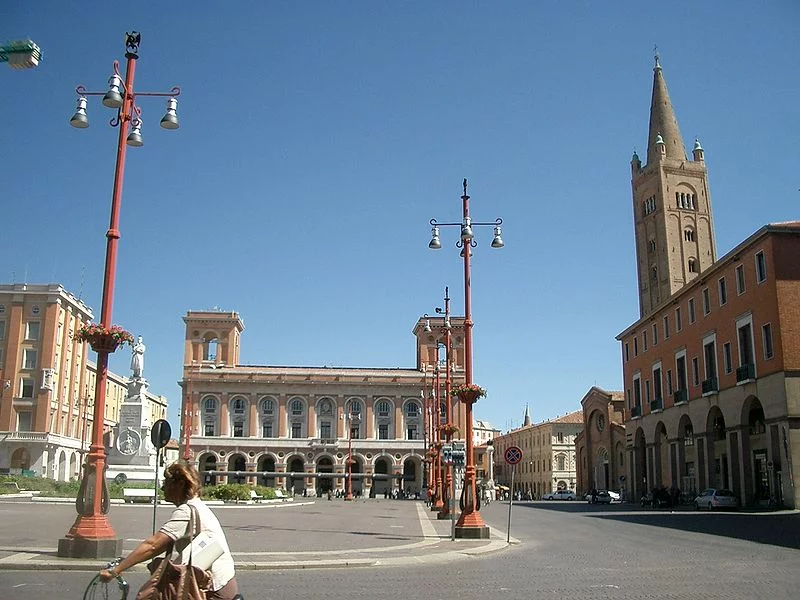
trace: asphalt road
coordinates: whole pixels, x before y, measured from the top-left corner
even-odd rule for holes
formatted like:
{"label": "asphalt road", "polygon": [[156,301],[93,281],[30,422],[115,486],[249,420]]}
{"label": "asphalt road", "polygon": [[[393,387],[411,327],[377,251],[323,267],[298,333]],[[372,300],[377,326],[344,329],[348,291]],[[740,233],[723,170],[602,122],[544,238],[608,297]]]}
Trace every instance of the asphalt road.
{"label": "asphalt road", "polygon": [[[692,599],[796,599],[800,591],[800,513],[696,513],[692,511],[652,511],[624,505],[592,506],[582,503],[536,503],[514,504],[511,534],[522,542],[510,549],[478,558],[468,558],[443,565],[428,565],[423,562],[387,567],[261,571],[239,571],[238,579],[245,598],[275,600],[304,599],[347,600],[416,598],[450,600],[494,596],[513,599],[551,598]],[[0,599],[80,598],[91,574],[84,572],[42,572],[0,571]],[[485,520],[494,527],[505,531],[508,505],[495,502],[483,511]],[[144,574],[134,573],[129,577],[134,590],[144,581]],[[302,525],[285,512],[284,529]],[[316,510],[342,511],[341,507],[321,505]],[[268,528],[262,533],[269,540]]]}

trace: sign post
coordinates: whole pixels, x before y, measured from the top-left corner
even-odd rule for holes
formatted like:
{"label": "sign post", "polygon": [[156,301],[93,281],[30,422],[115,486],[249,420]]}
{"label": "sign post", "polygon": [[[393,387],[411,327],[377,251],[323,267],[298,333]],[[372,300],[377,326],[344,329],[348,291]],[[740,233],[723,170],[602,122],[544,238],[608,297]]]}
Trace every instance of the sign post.
{"label": "sign post", "polygon": [[510,537],[511,519],[514,496],[514,478],[517,464],[522,460],[522,450],[516,446],[511,446],[506,449],[504,455],[505,461],[512,467],[510,493],[508,516],[507,537],[507,543],[510,543]]}
{"label": "sign post", "polygon": [[151,431],[151,442],[157,450],[154,483],[154,497],[153,502],[154,506],[153,515],[153,534],[155,533],[156,527],[156,513],[159,500],[159,479],[158,474],[161,463],[161,449],[165,447],[170,440],[171,432],[171,427],[168,421],[159,418],[153,425]]}

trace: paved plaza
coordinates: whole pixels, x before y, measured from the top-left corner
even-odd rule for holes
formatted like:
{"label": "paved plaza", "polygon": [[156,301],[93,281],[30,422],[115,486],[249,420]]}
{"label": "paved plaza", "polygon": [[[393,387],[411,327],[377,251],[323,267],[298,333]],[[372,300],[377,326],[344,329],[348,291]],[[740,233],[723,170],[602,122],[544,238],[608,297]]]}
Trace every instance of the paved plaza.
{"label": "paved plaza", "polygon": [[[276,505],[214,507],[227,532],[238,567],[238,580],[247,599],[319,598],[348,600],[417,597],[445,600],[475,598],[489,594],[512,598],[746,598],[793,599],[800,588],[800,518],[798,511],[718,513],[642,509],[634,505],[593,506],[582,502],[526,502],[513,504],[510,546],[506,544],[507,503],[494,502],[481,513],[493,530],[492,540],[450,542],[448,521],[437,521],[420,501],[363,500],[354,502],[317,500]],[[80,598],[98,562],[55,558],[56,540],[65,532],[75,515],[72,505],[48,505],[9,501],[0,503],[5,532],[0,547],[0,598],[48,598],[47,590],[59,587],[59,598]],[[111,522],[125,541],[126,553],[152,529],[152,506],[112,506]],[[146,574],[140,569],[126,575],[135,590],[143,582]],[[168,518],[168,506],[158,511],[158,523]]]}

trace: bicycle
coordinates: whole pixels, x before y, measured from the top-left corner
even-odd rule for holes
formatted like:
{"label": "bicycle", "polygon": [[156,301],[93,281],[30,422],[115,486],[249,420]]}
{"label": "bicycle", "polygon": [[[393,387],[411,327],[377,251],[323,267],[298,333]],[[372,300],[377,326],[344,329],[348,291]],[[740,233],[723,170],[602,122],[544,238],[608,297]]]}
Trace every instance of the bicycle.
{"label": "bicycle", "polygon": [[[99,574],[96,574],[87,587],[82,600],[107,600],[115,598],[119,598],[119,600],[127,600],[129,591],[129,585],[125,579],[119,574],[114,580],[106,581],[102,580]],[[118,565],[122,559],[120,557],[108,563],[105,569],[110,569]],[[121,595],[117,597],[114,593],[115,586]]]}

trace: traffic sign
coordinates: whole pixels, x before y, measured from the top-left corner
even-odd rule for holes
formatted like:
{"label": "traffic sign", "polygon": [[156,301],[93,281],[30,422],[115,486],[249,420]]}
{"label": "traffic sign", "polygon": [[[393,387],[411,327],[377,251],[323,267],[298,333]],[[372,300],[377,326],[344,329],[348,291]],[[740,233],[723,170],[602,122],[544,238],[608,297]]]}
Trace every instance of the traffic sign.
{"label": "traffic sign", "polygon": [[507,463],[511,465],[516,465],[521,461],[523,456],[522,451],[519,447],[515,446],[511,446],[506,449],[504,456]]}
{"label": "traffic sign", "polygon": [[158,419],[153,425],[151,431],[151,441],[154,447],[160,450],[166,446],[170,439],[171,433],[171,428],[169,422],[163,419]]}

